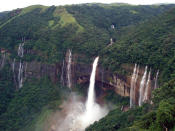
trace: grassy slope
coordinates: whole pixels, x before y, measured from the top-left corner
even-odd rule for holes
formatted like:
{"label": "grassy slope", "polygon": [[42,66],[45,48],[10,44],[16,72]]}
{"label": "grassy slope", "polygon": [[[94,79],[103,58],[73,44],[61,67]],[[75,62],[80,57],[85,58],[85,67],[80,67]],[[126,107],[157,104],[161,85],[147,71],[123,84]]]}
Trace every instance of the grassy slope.
{"label": "grassy slope", "polygon": [[17,17],[18,17],[27,13],[28,13],[37,8],[40,8],[42,13],[43,11],[44,13],[44,9],[45,10],[49,7],[45,6],[39,5],[33,5],[35,6],[30,6],[23,9],[22,10],[19,14],[12,17],[2,24],[0,26],[1,29],[2,27],[9,23]]}

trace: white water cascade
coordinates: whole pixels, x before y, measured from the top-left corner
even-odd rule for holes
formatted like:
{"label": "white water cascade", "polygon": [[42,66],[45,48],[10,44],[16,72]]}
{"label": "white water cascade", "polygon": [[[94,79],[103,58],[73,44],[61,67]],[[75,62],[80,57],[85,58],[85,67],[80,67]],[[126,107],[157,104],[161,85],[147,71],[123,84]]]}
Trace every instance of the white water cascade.
{"label": "white water cascade", "polygon": [[143,101],[145,102],[149,100],[149,98],[151,91],[151,84],[150,86],[151,82],[150,84],[151,80],[151,68],[148,75],[148,77],[145,90],[144,96],[144,100]]}
{"label": "white water cascade", "polygon": [[139,94],[139,105],[140,107],[143,103],[144,96],[145,88],[146,81],[147,73],[147,67],[146,65],[144,74],[140,83]]}
{"label": "white water cascade", "polygon": [[130,108],[132,108],[135,104],[135,99],[136,85],[139,71],[139,65],[138,67],[136,63],[135,65],[132,76],[131,81],[130,95]]}
{"label": "white water cascade", "polygon": [[97,121],[106,115],[107,115],[108,111],[107,108],[103,107],[96,103],[95,98],[95,82],[96,70],[99,58],[100,57],[96,57],[93,63],[93,67],[90,78],[90,83],[88,91],[88,95],[87,98],[86,103],[83,103],[79,101],[74,101],[74,99],[70,99],[73,100],[73,104],[71,105],[69,102],[70,108],[71,108],[66,117],[62,122],[57,129],[57,131],[84,131],[87,126],[88,128],[88,126],[96,121]]}
{"label": "white water cascade", "polygon": [[19,65],[18,79],[19,88],[21,88],[23,85],[23,63],[21,63],[21,59]]}
{"label": "white water cascade", "polygon": [[70,79],[72,78],[71,74],[72,76],[71,71],[72,57],[72,55],[71,50],[68,50],[69,53],[67,67],[67,85],[70,89],[72,86],[72,80]]}
{"label": "white water cascade", "polygon": [[88,126],[96,121],[97,121],[103,117],[108,113],[107,109],[105,108],[100,107],[100,105],[96,103],[95,98],[95,82],[96,70],[99,58],[100,57],[96,57],[93,63],[93,67],[90,78],[90,83],[88,91],[88,95],[85,107],[85,111],[81,117],[80,116],[81,120],[81,121],[83,129],[84,129]]}
{"label": "white water cascade", "polygon": [[23,49],[24,43],[20,43],[18,49],[18,56],[23,57],[24,51],[24,47]]}
{"label": "white water cascade", "polygon": [[156,74],[155,82],[154,89],[158,88],[158,86],[157,82],[159,74],[159,69]]}
{"label": "white water cascade", "polygon": [[93,107],[95,103],[95,92],[94,88],[95,82],[96,68],[98,63],[99,57],[96,57],[96,58],[93,64],[93,67],[90,79],[90,83],[88,92],[88,96],[86,106],[87,115],[88,113],[90,115],[92,111]]}
{"label": "white water cascade", "polygon": [[[23,71],[24,73],[23,62],[22,64],[21,59],[20,60],[18,72],[18,88],[21,88],[23,85]],[[20,58],[23,58],[24,54],[24,42],[22,43],[20,43],[18,49],[18,55]],[[23,39],[22,39],[23,41],[25,40]],[[26,67],[27,67],[27,66],[26,65]]]}

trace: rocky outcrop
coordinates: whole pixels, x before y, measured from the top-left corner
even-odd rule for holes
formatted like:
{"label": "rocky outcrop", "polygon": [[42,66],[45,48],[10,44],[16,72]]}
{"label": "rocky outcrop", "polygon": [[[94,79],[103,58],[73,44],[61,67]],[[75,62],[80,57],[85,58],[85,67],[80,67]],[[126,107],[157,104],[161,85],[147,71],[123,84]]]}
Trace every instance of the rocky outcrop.
{"label": "rocky outcrop", "polygon": [[[118,94],[122,96],[129,96],[130,94],[130,85],[131,77],[134,66],[135,65],[125,66],[124,64],[123,68],[127,71],[128,75],[126,76],[125,76],[111,72],[107,70],[105,70],[99,65],[97,69],[96,78],[96,84],[98,91],[97,95],[98,94],[102,95],[105,92],[109,90],[113,90],[114,91]],[[57,82],[61,82],[62,84],[67,82],[67,71],[66,65],[68,62],[68,54],[66,53],[64,61],[59,63],[52,64],[48,64],[34,61],[28,62],[23,62],[23,69],[24,67],[23,73],[24,81],[29,80],[33,78],[35,78],[39,79],[44,76],[48,76],[52,82],[57,83]],[[71,72],[71,76],[72,88],[74,88],[76,84],[84,85],[88,85],[89,84],[89,80],[92,68],[91,62],[84,62],[83,60],[88,58],[85,56],[81,55],[72,53]],[[19,65],[19,61],[14,62],[13,60],[9,59],[5,63],[9,63],[14,70],[13,72],[14,74],[14,82],[18,84],[17,76],[18,78]],[[143,69],[141,68],[139,72],[139,76],[138,78],[136,92],[139,92],[139,85],[140,85],[139,81],[140,81],[144,71],[144,67]],[[140,96],[135,96],[137,97],[136,100]],[[2,58],[0,61],[2,64]]]}

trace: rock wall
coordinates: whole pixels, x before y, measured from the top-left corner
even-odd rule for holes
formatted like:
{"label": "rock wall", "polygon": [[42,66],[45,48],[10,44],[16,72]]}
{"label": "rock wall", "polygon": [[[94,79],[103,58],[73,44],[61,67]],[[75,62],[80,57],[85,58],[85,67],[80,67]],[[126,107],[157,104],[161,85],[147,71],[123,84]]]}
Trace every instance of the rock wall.
{"label": "rock wall", "polygon": [[[63,66],[63,62],[52,64],[48,64],[34,61],[30,62],[23,62],[23,71],[24,81],[29,80],[32,78],[36,78],[39,79],[42,77],[47,75],[51,80],[51,81],[55,83],[57,82],[61,82],[61,76],[63,80],[63,83],[66,83],[67,79],[67,68],[66,68],[68,61],[68,53],[66,53],[64,61],[64,68]],[[134,66],[135,65],[131,65],[127,67],[125,66],[122,67],[128,72],[128,76],[124,76],[105,70],[99,65],[97,69],[96,78],[96,83],[97,85],[103,93],[109,90],[113,90],[114,91],[118,94],[122,96],[129,96],[130,94],[130,84],[132,73]],[[85,56],[81,55],[72,53],[71,74],[72,89],[73,88],[74,88],[76,84],[88,84],[92,68],[92,64],[88,64],[84,62],[81,62],[80,58],[81,59],[89,59]],[[5,62],[10,64],[12,69],[14,64],[14,82],[15,82],[17,86],[18,81],[17,79],[18,77],[19,65],[19,61],[15,62],[15,65],[14,60],[10,59],[6,59]],[[140,81],[144,72],[144,68],[140,68],[139,75],[137,85],[136,92],[139,92],[139,89]],[[1,64],[3,59],[1,59],[0,62]],[[135,99],[138,99],[139,95],[135,96],[138,97]]]}

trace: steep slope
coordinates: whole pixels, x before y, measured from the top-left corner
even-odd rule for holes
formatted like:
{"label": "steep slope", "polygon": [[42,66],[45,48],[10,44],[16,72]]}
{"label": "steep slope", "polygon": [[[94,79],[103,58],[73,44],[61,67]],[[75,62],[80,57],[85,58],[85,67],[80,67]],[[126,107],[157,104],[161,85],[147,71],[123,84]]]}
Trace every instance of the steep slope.
{"label": "steep slope", "polygon": [[[112,111],[104,118],[98,122],[90,126],[87,130],[133,130],[174,130],[175,126],[174,121],[175,123],[174,115],[175,117],[175,108],[174,103],[175,97],[174,93],[175,89],[175,38],[174,34],[175,32],[175,22],[174,24],[175,16],[175,9],[171,9],[171,10],[167,12],[161,16],[152,20],[133,27],[126,28],[121,34],[121,38],[114,44],[105,51],[109,53],[104,56],[110,59],[108,62],[112,61],[120,64],[127,63],[138,63],[148,65],[156,69],[160,69],[162,75],[160,81],[162,84],[162,86],[154,91],[152,101],[154,102],[153,105],[144,105],[143,107],[130,110],[123,113],[120,108],[116,109]],[[116,56],[115,59],[109,56]],[[118,53],[119,50],[121,54],[117,55]]]}
{"label": "steep slope", "polygon": [[[149,64],[153,69],[161,69],[161,73],[166,70],[171,73],[162,76],[162,79],[167,77],[168,80],[174,78],[174,59],[172,58],[174,49],[169,47],[174,47],[174,27],[173,18],[174,20],[173,10],[160,18],[156,21],[149,22],[152,18],[159,15],[175,5],[147,6],[114,5],[88,4],[82,5],[65,6],[55,7],[56,6],[47,7],[38,5],[12,11],[0,16],[0,29],[1,67],[0,87],[5,93],[0,96],[0,100],[7,103],[0,103],[0,129],[5,130],[26,130],[29,126],[29,130],[34,130],[36,125],[32,123],[43,118],[41,111],[45,109],[50,112],[57,110],[62,98],[60,97],[62,84],[60,85],[61,74],[66,72],[64,63],[67,64],[70,49],[73,53],[72,58],[72,75],[76,82],[73,84],[77,84],[86,83],[83,86],[88,84],[90,69],[91,71],[91,63],[94,56],[100,55],[100,66],[104,68],[98,68],[97,75],[97,85],[107,87],[117,87],[115,92],[124,96],[128,96],[129,92],[129,85],[126,80],[122,75],[126,76],[131,73],[122,64],[133,65],[134,62],[143,65]],[[15,85],[14,81],[20,75],[19,70],[24,69],[22,73],[24,76],[24,86],[20,89]],[[165,36],[165,34],[157,33],[155,38],[162,38],[161,41],[156,41],[152,38],[155,34],[149,35],[151,29],[159,31],[162,27],[162,31],[172,35],[172,37]],[[18,50],[21,50],[20,43],[24,43],[24,57],[18,56]],[[119,99],[117,98],[113,101],[121,100],[121,103],[127,105],[129,99]],[[153,60],[148,53],[152,52],[159,54]],[[161,42],[161,47],[157,43],[154,51],[151,48],[155,42]],[[109,46],[110,38],[114,38],[116,42]],[[104,88],[96,94],[98,95],[103,93],[108,89]],[[112,101],[116,94],[108,98]],[[170,44],[166,45],[166,39],[168,42],[170,37]],[[112,23],[117,28],[111,29]],[[132,126],[132,118],[128,123]],[[165,31],[165,27],[171,28]],[[167,67],[164,63],[169,62]],[[129,125],[122,125],[123,128]],[[144,21],[148,25],[144,26]],[[63,90],[68,89],[64,86]],[[146,60],[149,56],[150,60]],[[23,63],[23,67],[19,66]],[[122,113],[119,118],[124,115]],[[161,65],[156,64],[161,62]],[[160,54],[161,59],[158,58]],[[128,116],[124,114],[125,118]],[[49,78],[45,77],[46,74]],[[140,32],[136,38],[138,32]],[[6,61],[4,65],[4,60]]]}
{"label": "steep slope", "polygon": [[104,63],[108,65],[111,61],[113,67],[119,66],[124,63],[137,63],[143,65],[147,65],[156,70],[160,70],[162,75],[161,76],[162,83],[163,81],[167,81],[174,77],[175,76],[170,74],[174,74],[173,63],[174,59],[175,47],[175,39],[174,33],[175,29],[174,20],[175,16],[174,15],[174,11],[175,9],[171,9],[170,11],[159,17],[152,20],[133,27],[131,27],[124,29],[118,33],[118,39],[115,44],[114,44],[110,47],[103,50],[102,53],[105,56]]}

